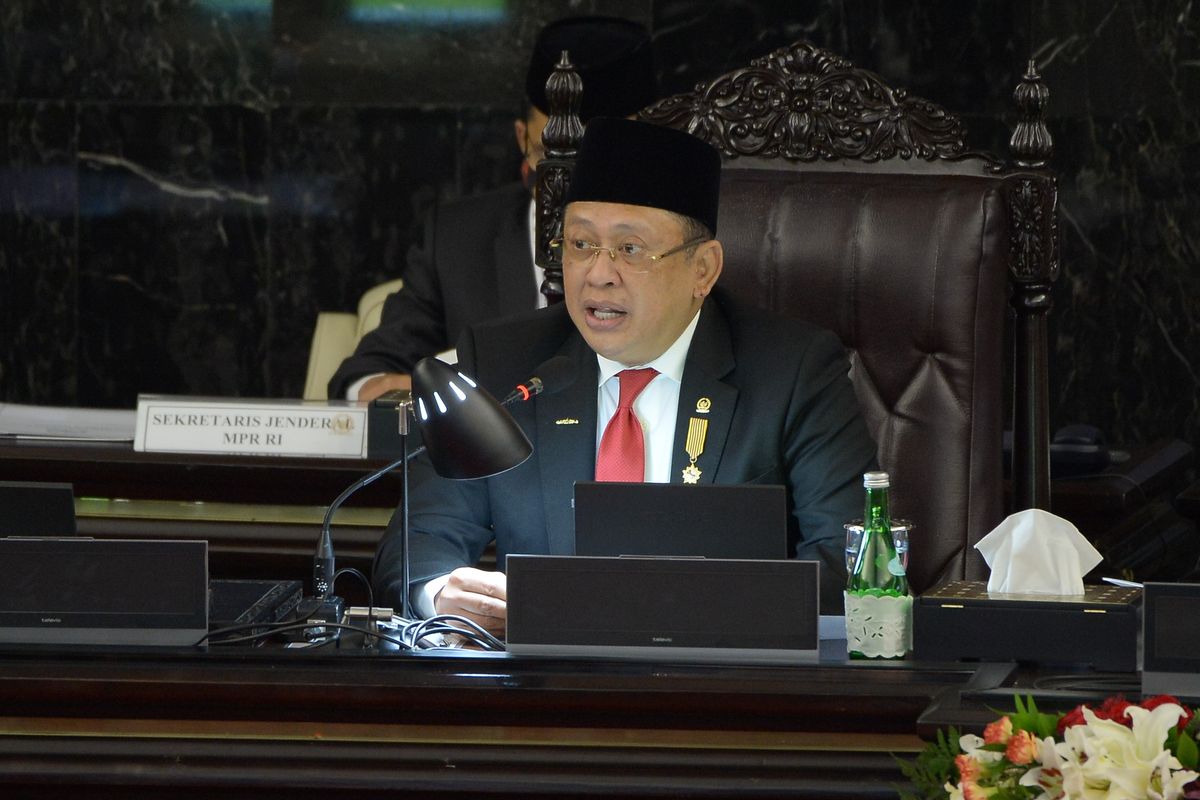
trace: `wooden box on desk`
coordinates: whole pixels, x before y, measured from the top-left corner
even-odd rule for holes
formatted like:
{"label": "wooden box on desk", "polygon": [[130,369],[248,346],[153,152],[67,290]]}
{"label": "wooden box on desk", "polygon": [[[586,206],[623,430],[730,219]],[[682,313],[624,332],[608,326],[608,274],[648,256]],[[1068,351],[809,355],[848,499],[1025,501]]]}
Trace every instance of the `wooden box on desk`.
{"label": "wooden box on desk", "polygon": [[1102,671],[1136,671],[1140,625],[1141,589],[1100,585],[1086,586],[1083,596],[988,594],[985,582],[950,581],[919,597],[914,606],[914,656],[923,660],[1013,661],[1089,666]]}

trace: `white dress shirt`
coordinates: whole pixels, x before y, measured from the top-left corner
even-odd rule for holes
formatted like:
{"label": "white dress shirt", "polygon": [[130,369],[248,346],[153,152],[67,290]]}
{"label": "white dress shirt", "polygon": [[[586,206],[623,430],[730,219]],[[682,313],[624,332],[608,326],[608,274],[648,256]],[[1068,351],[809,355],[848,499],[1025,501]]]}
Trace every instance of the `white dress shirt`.
{"label": "white dress shirt", "polygon": [[619,372],[625,369],[652,368],[659,372],[635,400],[632,408],[642,428],[645,441],[645,482],[669,483],[679,396],[685,361],[699,319],[699,311],[674,343],[659,357],[643,365],[627,366],[598,355],[599,377],[596,442],[597,450],[607,424],[615,413],[619,402]]}

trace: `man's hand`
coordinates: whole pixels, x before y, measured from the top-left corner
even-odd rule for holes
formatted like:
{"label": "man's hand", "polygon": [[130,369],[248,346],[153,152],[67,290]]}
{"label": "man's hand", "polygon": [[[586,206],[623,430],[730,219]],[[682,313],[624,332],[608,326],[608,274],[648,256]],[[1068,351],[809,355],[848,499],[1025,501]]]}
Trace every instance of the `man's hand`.
{"label": "man's hand", "polygon": [[501,637],[505,634],[507,613],[506,602],[506,574],[498,572],[490,572],[468,567],[461,567],[450,573],[447,583],[434,599],[434,609],[439,614],[455,614],[471,620],[490,632]]}
{"label": "man's hand", "polygon": [[406,374],[392,373],[387,373],[373,377],[362,384],[358,393],[358,402],[369,402],[390,391],[397,390],[411,390],[411,376]]}

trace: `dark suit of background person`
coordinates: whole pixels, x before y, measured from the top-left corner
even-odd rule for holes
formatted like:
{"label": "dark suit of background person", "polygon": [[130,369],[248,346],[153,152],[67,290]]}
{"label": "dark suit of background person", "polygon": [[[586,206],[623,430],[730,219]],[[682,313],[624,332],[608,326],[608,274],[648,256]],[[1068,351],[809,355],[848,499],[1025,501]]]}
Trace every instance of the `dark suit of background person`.
{"label": "dark suit of background person", "polygon": [[444,204],[427,217],[423,247],[410,251],[402,288],[385,299],[379,327],[365,335],[352,355],[341,364],[328,384],[328,397],[345,398],[348,388],[367,375],[388,373],[390,381],[358,399],[370,399],[385,390],[407,387],[407,375],[418,360],[450,349],[468,325],[537,308],[540,290],[534,272],[530,220],[532,172],[542,155],[541,135],[549,114],[545,86],[563,50],[569,51],[584,86],[580,115],[584,122],[596,116],[630,116],[657,99],[651,41],[647,30],[633,21],[603,17],[576,17],[550,23],[538,34],[526,76],[526,114],[513,124],[523,157],[523,180],[489,193]]}
{"label": "dark suit of background person", "polygon": [[[647,402],[675,402],[673,424],[661,405],[640,409],[642,414],[671,430],[641,428],[644,440],[655,447],[655,464],[669,457],[670,470],[655,477],[681,482],[689,420],[696,415],[708,419],[708,435],[698,461],[702,482],[783,484],[788,488],[789,532],[794,555],[822,561],[822,601],[827,612],[839,608],[844,579],[844,523],[861,513],[861,474],[874,466],[876,449],[860,413],[842,345],[832,332],[737,305],[714,287],[722,272],[722,248],[715,238],[721,163],[716,150],[686,133],[623,119],[598,118],[587,126],[573,175],[564,218],[564,304],[519,318],[500,320],[469,329],[460,342],[460,370],[500,395],[531,376],[550,357],[563,354],[574,367],[572,379],[511,410],[533,444],[533,456],[521,466],[484,481],[452,481],[439,478],[418,458],[411,487],[411,586],[403,586],[397,539],[390,528],[379,545],[374,572],[376,591],[396,605],[403,592],[419,589],[417,608],[458,609],[495,630],[504,627],[506,584],[503,574],[471,569],[494,537],[501,572],[510,552],[572,554],[574,545],[572,504],[574,482],[596,476],[598,430],[609,421],[598,419],[600,354],[622,369],[652,365],[674,373],[677,348],[683,348],[676,401],[672,375],[659,373],[660,388]],[[643,259],[634,267],[627,254]]]}

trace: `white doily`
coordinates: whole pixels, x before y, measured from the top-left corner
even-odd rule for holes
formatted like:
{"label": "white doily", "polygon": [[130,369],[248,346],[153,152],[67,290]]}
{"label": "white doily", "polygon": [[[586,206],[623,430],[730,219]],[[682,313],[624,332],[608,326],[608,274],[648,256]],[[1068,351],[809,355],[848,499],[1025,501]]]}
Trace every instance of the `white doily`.
{"label": "white doily", "polygon": [[912,632],[912,596],[894,596],[854,595],[844,592],[846,633],[848,651],[858,651],[869,657],[901,657],[911,650]]}

